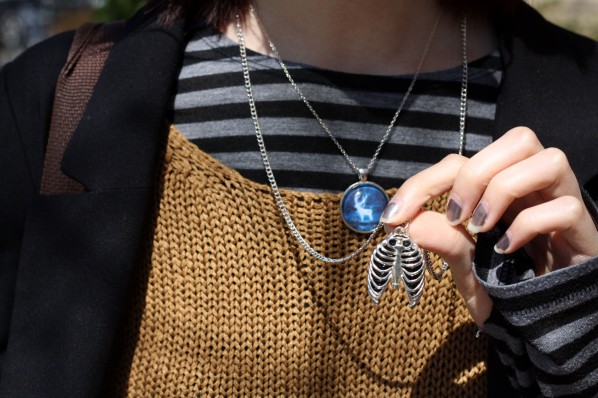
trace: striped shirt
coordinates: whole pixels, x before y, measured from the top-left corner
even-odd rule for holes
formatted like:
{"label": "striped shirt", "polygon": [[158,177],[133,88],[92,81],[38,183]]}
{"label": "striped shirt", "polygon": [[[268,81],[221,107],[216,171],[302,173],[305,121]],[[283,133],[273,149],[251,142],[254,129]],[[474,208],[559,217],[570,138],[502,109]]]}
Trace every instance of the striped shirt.
{"label": "striped shirt", "polygon": [[[218,160],[256,182],[267,183],[250,114],[241,68],[238,44],[207,29],[197,33],[187,46],[175,101],[174,123],[186,137]],[[293,89],[274,58],[248,51],[251,78],[258,114],[271,164],[279,186],[302,190],[339,192],[358,181],[354,171]],[[357,166],[367,167],[413,76],[370,76],[326,70],[288,62],[287,67],[305,95]],[[406,179],[459,149],[459,113],[462,70],[460,66],[445,71],[421,74],[397,122],[392,135],[381,151],[378,161],[369,179],[386,188],[397,187]],[[501,76],[499,56],[495,53],[470,63],[465,155],[472,155],[491,142],[496,99]]]}
{"label": "striped shirt", "polygon": [[[525,397],[545,396],[550,397],[598,397],[598,307],[598,257],[593,258],[582,263],[554,271],[539,277],[535,276],[533,261],[521,251],[511,255],[499,255],[492,250],[492,246],[501,234],[493,231],[478,239],[474,269],[478,278],[494,302],[493,312],[481,330],[492,337],[501,362],[506,366],[506,373],[512,385]],[[588,201],[588,207],[596,207]]]}

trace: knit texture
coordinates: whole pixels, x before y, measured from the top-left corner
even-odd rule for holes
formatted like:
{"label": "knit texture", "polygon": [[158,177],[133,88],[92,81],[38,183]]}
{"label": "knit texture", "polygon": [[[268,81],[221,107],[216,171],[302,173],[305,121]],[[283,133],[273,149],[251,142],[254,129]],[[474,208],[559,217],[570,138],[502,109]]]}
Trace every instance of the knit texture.
{"label": "knit texture", "polygon": [[[322,263],[304,251],[289,232],[275,204],[269,187],[248,180],[203,152],[185,138],[173,127],[170,132],[164,162],[159,200],[149,260],[136,282],[129,324],[124,328],[122,358],[116,369],[125,377],[112,379],[120,394],[133,397],[275,396],[478,397],[486,395],[485,338],[475,339],[476,329],[449,275],[437,282],[427,275],[424,295],[416,308],[410,310],[405,293],[398,289],[387,289],[378,307],[371,303],[366,286],[368,262],[373,247],[350,262],[334,265]],[[340,257],[355,250],[366,238],[344,227],[338,208],[340,195],[282,190],[283,196],[299,230],[316,249],[328,256]],[[427,204],[428,209],[444,210],[445,203],[443,199]]]}
{"label": "knit texture", "polygon": [[40,190],[41,194],[54,194],[78,192],[84,192],[84,186],[61,171],[61,164],[65,150],[81,119],[94,90],[95,85],[113,46],[122,30],[123,24],[117,21],[116,23],[102,25],[89,23],[82,25],[76,32],[68,56],[67,61],[61,71],[57,84],[43,170]]}

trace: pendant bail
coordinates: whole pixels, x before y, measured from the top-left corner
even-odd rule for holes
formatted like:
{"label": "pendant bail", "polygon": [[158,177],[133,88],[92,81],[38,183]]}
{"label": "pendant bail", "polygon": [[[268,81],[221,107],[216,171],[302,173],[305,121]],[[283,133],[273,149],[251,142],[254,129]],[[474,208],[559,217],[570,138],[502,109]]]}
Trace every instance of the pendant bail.
{"label": "pendant bail", "polygon": [[358,168],[359,178],[361,182],[366,182],[369,175],[369,172],[367,168]]}

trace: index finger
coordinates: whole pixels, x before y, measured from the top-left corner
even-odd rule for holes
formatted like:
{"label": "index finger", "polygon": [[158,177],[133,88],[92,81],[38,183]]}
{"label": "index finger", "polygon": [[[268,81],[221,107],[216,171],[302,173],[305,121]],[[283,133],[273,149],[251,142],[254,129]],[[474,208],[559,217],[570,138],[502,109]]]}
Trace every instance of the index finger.
{"label": "index finger", "polygon": [[424,170],[407,180],[397,191],[382,214],[381,219],[385,224],[398,225],[412,219],[429,199],[439,196],[451,189],[454,181],[460,170],[467,160],[463,155],[451,154],[438,163]]}

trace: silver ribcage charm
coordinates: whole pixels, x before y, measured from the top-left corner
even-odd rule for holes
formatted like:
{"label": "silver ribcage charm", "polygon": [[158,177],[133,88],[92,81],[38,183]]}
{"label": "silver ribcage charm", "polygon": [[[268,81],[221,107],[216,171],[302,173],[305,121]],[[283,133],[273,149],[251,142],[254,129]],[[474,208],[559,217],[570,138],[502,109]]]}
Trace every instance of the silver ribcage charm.
{"label": "silver ribcage charm", "polygon": [[402,284],[408,297],[410,307],[415,307],[423,293],[425,281],[424,268],[428,268],[429,272],[437,279],[441,277],[449,266],[444,262],[441,272],[437,274],[432,269],[427,251],[419,248],[417,244],[411,240],[407,232],[407,225],[398,227],[379,244],[372,255],[370,261],[368,275],[368,292],[373,302],[378,305],[380,298],[388,284],[392,279],[392,287],[397,288]]}

